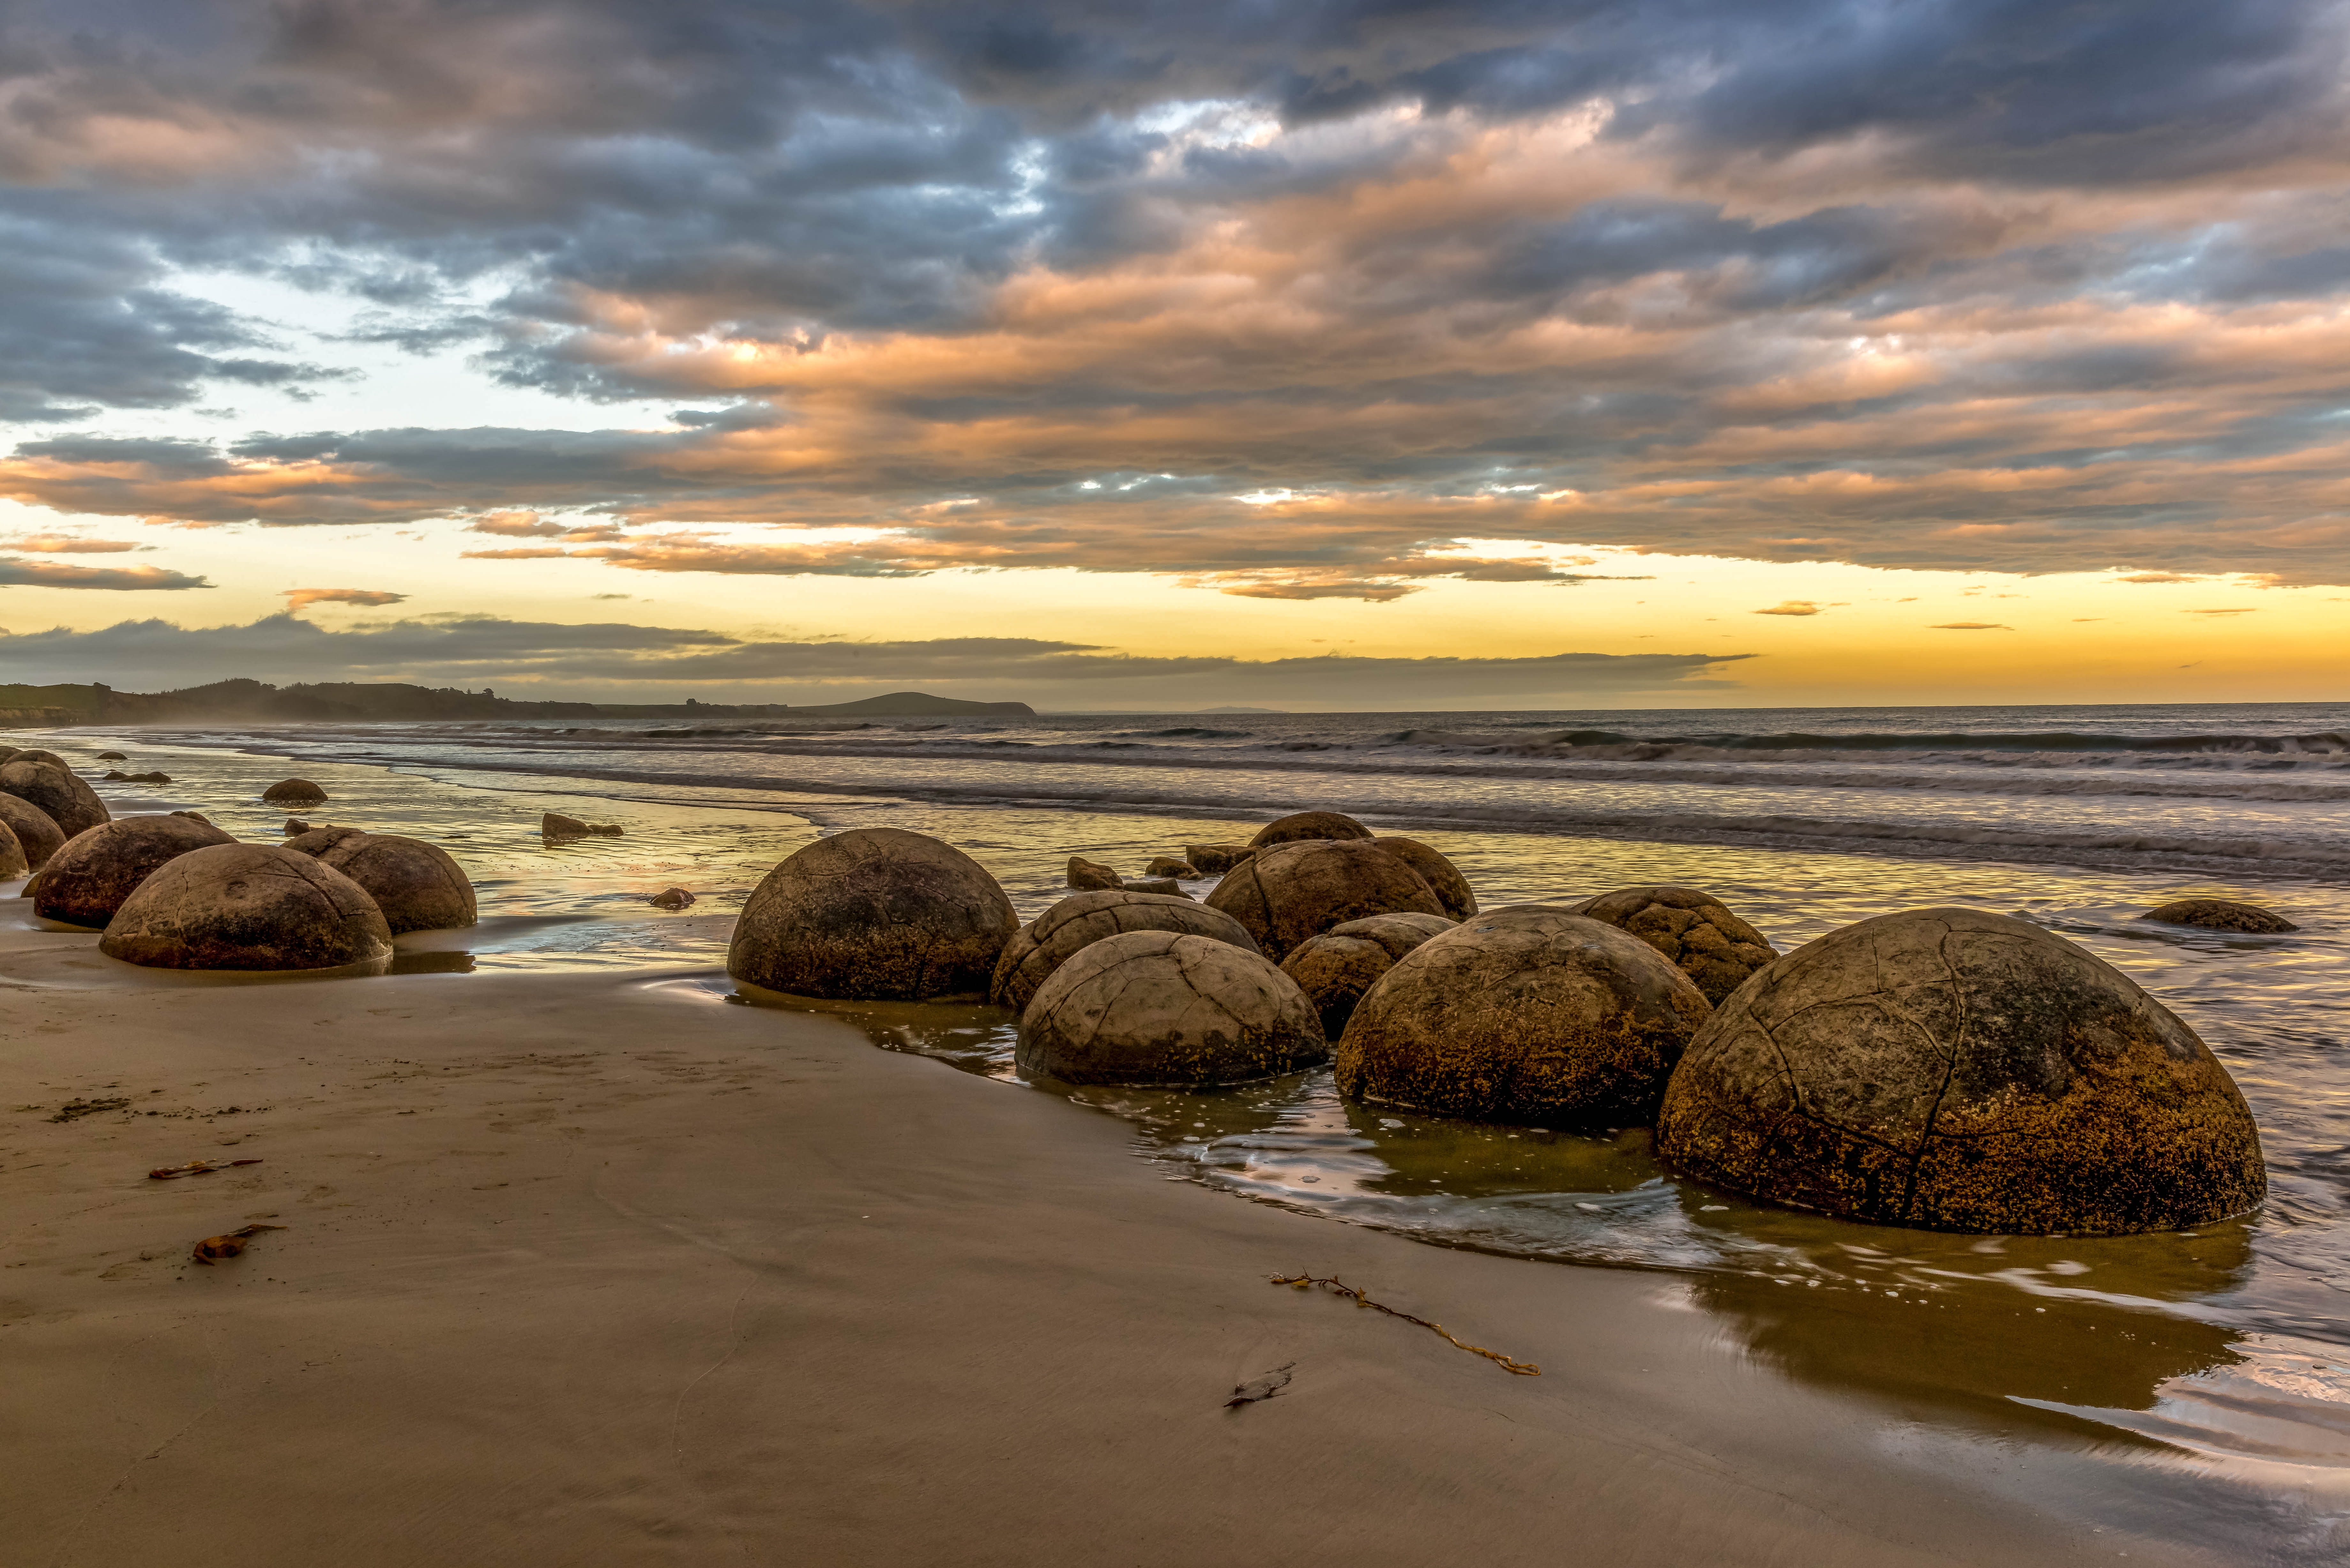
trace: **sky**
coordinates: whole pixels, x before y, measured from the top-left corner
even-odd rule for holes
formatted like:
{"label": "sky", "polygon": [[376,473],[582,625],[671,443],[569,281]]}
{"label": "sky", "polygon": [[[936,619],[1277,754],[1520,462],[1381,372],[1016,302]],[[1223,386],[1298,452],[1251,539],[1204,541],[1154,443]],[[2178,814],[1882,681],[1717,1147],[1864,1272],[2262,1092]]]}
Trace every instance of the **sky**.
{"label": "sky", "polygon": [[2350,5],[2308,0],[0,0],[0,678],[161,690],[214,679],[411,680],[525,696],[803,702],[911,688],[1061,709],[1617,707],[2350,699]]}

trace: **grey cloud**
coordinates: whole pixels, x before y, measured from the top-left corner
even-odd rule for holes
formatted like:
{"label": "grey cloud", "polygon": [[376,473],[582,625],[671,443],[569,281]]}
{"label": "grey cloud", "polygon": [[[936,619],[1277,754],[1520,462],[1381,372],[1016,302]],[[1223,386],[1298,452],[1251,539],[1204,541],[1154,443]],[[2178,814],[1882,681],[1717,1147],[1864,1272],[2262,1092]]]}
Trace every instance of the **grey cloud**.
{"label": "grey cloud", "polygon": [[149,566],[120,568],[81,566],[57,562],[0,558],[0,587],[21,587],[120,591],[184,590],[213,587],[206,579],[160,567]]}

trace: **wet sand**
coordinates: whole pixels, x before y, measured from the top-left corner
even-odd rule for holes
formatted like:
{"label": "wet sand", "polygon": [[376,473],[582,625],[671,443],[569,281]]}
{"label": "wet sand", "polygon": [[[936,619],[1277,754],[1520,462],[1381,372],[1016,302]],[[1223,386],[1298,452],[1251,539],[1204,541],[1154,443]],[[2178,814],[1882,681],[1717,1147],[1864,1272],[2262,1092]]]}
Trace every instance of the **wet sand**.
{"label": "wet sand", "polygon": [[[0,1352],[10,1438],[0,1491],[11,1563],[2044,1563],[2249,1562],[2211,1530],[2234,1494],[2126,1447],[2004,1443],[1781,1376],[1665,1274],[1581,1269],[1451,1251],[1215,1195],[1129,1155],[1130,1127],[1076,1106],[879,1049],[841,1019],[726,1005],[649,973],[428,975],[287,984],[102,984],[84,935],[0,934]],[[1300,1270],[1339,1277],[1544,1369],[1521,1378],[1405,1323],[1265,1282]],[[278,1224],[232,1262],[191,1264],[194,1241],[251,1222]],[[1267,1402],[1225,1409],[1235,1384],[1287,1365],[1293,1381]],[[144,1173],[192,1159],[257,1157],[259,1165],[164,1183]],[[66,1101],[105,1097],[127,1106],[54,1123]]]}

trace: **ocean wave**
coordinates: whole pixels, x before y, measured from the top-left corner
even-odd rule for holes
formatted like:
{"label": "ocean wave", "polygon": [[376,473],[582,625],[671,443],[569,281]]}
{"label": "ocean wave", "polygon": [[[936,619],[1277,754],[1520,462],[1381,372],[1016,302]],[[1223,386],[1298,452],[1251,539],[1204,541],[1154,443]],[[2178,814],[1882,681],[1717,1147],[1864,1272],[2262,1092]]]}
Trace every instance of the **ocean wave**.
{"label": "ocean wave", "polygon": [[2057,753],[2206,753],[2327,756],[2350,754],[2350,734],[2337,730],[2283,736],[2250,734],[2119,735],[2076,732],[1864,732],[1848,733],[1773,732],[1642,736],[1599,729],[1557,731],[1523,737],[1422,728],[1396,732],[1391,739],[1401,744],[1534,752],[1606,751],[1692,748],[1722,753],[1762,752],[1790,753],[1836,752]]}

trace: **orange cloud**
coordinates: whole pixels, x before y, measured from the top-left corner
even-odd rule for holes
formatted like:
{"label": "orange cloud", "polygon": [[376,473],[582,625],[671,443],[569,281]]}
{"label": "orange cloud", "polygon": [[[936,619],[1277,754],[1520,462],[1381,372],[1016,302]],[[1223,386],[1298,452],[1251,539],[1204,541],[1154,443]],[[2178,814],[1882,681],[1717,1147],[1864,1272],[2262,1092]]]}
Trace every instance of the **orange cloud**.
{"label": "orange cloud", "polygon": [[318,603],[343,604],[362,607],[380,607],[404,602],[408,596],[395,592],[346,588],[297,588],[285,591],[288,612],[297,611]]}

